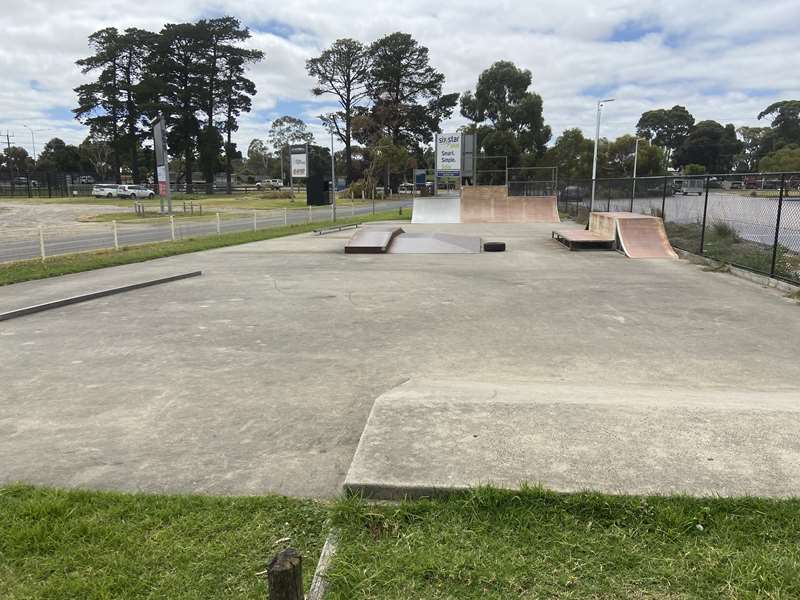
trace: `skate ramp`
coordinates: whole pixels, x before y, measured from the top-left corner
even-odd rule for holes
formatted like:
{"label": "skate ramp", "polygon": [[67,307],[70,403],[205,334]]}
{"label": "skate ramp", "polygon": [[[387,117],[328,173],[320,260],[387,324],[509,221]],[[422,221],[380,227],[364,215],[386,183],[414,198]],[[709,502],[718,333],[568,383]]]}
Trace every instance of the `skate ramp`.
{"label": "skate ramp", "polygon": [[476,236],[470,236],[440,233],[404,233],[394,238],[388,249],[388,253],[397,254],[448,254],[481,253],[481,238]]}
{"label": "skate ramp", "polygon": [[620,218],[616,219],[617,234],[620,246],[627,256],[633,258],[665,258],[678,259],[677,255],[669,243],[662,219],[655,217],[646,217],[644,218]]}
{"label": "skate ramp", "polygon": [[432,224],[455,223],[460,223],[460,198],[457,196],[437,196],[435,197],[419,197],[414,199],[412,215],[412,223],[427,223]]}
{"label": "skate ramp", "polygon": [[505,186],[470,186],[462,188],[461,196],[461,223],[560,223],[555,196],[513,196],[509,197]]}
{"label": "skate ramp", "polygon": [[403,229],[399,227],[387,226],[389,227],[370,227],[357,229],[351,238],[345,245],[345,254],[368,254],[385,253],[394,238],[403,233]]}

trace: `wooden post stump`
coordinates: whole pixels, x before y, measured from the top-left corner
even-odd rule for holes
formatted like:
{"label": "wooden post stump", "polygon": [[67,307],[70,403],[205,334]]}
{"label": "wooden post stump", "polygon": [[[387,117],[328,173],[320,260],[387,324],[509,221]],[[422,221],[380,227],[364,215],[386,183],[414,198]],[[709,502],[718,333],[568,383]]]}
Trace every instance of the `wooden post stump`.
{"label": "wooden post stump", "polygon": [[269,600],[304,600],[302,566],[302,557],[295,549],[287,548],[276,555],[268,565],[268,584]]}

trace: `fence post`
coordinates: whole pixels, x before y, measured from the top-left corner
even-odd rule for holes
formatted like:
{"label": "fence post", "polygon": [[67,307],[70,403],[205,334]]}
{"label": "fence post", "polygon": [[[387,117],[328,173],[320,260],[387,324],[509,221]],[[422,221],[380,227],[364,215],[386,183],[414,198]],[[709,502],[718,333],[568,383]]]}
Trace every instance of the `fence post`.
{"label": "fence post", "polygon": [[709,184],[710,178],[707,175],[705,185],[705,196],[703,212],[702,224],[699,253],[700,255],[704,255],[704,240],[706,228],[707,220],[707,211],[709,191]]}
{"label": "fence post", "polygon": [[287,226],[288,224],[288,212],[287,208],[284,207],[283,210],[284,222],[284,226]]}
{"label": "fence post", "polygon": [[308,207],[308,223],[311,223],[312,221],[312,207],[310,204]]}
{"label": "fence post", "polygon": [[170,219],[171,237],[172,241],[176,240],[175,228],[174,215],[170,215]]}
{"label": "fence post", "polygon": [[216,229],[217,235],[221,235],[221,219],[220,214],[218,211],[216,214]]}
{"label": "fence post", "polygon": [[770,275],[774,277],[776,268],[777,256],[782,209],[785,185],[785,174],[781,175],[781,180],[778,205],[775,230]]}
{"label": "fence post", "polygon": [[268,586],[268,600],[304,600],[302,568],[302,557],[295,549],[287,548],[275,556],[269,563],[267,572]]}
{"label": "fence post", "polygon": [[630,212],[633,213],[634,209],[634,203],[636,187],[636,178],[634,175],[633,179],[631,197],[630,208]]}
{"label": "fence post", "polygon": [[39,238],[40,252],[41,260],[44,261],[46,257],[45,248],[44,234],[42,225],[39,225],[38,230],[39,234]]}
{"label": "fence post", "polygon": [[112,220],[113,233],[114,245],[115,250],[119,250],[118,235],[117,224],[116,220]]}
{"label": "fence post", "polygon": [[351,217],[355,216],[355,205],[353,201],[351,201]]}
{"label": "fence post", "polygon": [[662,202],[661,215],[662,221],[665,221],[664,216],[665,218],[665,205],[667,188],[668,176],[665,174],[664,179],[662,195]]}
{"label": "fence post", "polygon": [[257,231],[257,211],[255,210],[253,210],[253,230],[254,232]]}

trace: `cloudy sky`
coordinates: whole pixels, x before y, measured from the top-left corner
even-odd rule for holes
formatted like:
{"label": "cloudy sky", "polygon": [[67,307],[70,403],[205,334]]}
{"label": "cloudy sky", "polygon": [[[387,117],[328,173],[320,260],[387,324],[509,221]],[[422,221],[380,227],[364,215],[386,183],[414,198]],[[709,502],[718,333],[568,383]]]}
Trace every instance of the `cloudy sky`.
{"label": "cloudy sky", "polygon": [[[682,103],[698,118],[755,126],[757,112],[776,100],[800,98],[800,2],[796,0],[592,0],[492,2],[469,0],[282,1],[242,0],[29,0],[25,2],[2,1],[15,6],[0,19],[0,134],[12,133],[11,143],[32,149],[30,128],[34,131],[38,148],[54,135],[78,144],[88,132],[69,113],[76,103],[73,88],[86,80],[73,61],[88,54],[87,35],[106,26],[158,29],[165,23],[229,14],[238,17],[254,33],[250,44],[265,51],[267,59],[250,71],[258,89],[253,112],[243,118],[237,142],[245,146],[254,137],[264,137],[272,119],[287,113],[307,120],[321,142],[326,138],[315,116],[332,108],[330,100],[312,98],[312,81],[305,75],[304,62],[341,36],[368,42],[393,31],[407,31],[430,49],[432,64],[446,75],[445,92],[473,89],[479,73],[496,60],[507,59],[533,72],[533,89],[543,96],[545,117],[556,135],[568,127],[580,127],[588,135],[593,135],[595,101],[602,97],[617,97],[604,114],[603,135],[614,136],[632,131],[642,111]],[[464,122],[457,112],[444,128],[453,129]]]}

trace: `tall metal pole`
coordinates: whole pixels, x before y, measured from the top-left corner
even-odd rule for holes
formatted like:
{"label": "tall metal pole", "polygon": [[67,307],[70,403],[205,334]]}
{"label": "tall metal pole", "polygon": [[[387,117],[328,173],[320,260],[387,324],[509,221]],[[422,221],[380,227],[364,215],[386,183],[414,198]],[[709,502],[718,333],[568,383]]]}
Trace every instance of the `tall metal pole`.
{"label": "tall metal pole", "polygon": [[633,212],[633,208],[635,196],[636,184],[636,180],[638,157],[638,150],[640,138],[637,137],[635,143],[634,163],[633,167],[633,171],[632,194],[631,199],[630,212]]}
{"label": "tall metal pole", "polygon": [[335,165],[334,142],[334,134],[332,129],[331,131],[331,193],[332,211],[333,221],[336,222],[336,184]]}
{"label": "tall metal pole", "polygon": [[31,134],[33,153],[33,157],[34,163],[36,160],[36,154],[37,154],[35,141],[34,132],[32,128],[27,125],[23,124],[23,127],[27,128],[30,132]]}
{"label": "tall metal pole", "polygon": [[780,188],[775,229],[770,272],[770,276],[775,276],[776,268],[778,247],[780,236],[781,216],[784,197],[785,183],[785,174],[782,174]]}
{"label": "tall metal pole", "polygon": [[592,187],[589,211],[591,215],[594,205],[596,182],[597,162],[598,153],[599,135],[600,126],[601,109],[604,104],[605,103],[614,101],[616,99],[611,98],[602,100],[597,102],[596,121],[596,128],[594,144],[592,179]]}

